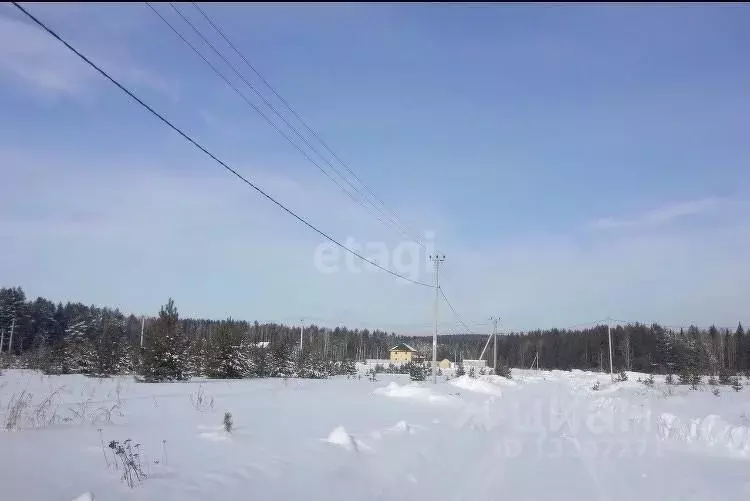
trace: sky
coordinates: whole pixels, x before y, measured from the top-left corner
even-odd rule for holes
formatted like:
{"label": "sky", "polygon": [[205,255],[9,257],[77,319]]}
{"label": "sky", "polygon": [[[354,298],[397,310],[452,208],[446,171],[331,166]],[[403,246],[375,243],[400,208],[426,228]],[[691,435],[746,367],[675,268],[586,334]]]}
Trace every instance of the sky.
{"label": "sky", "polygon": [[[380,265],[418,282],[435,283],[428,252],[446,255],[440,267],[440,286],[462,320],[476,332],[488,332],[490,315],[499,317],[501,330],[565,327],[610,318],[677,326],[750,323],[750,63],[750,9],[747,5],[299,4],[206,4],[202,7],[248,60],[357,177],[338,164],[188,3],[179,7],[238,70],[357,190],[352,196],[375,194],[389,212],[379,219],[352,200],[331,178],[350,188],[311,150],[312,164],[219,77],[144,4],[128,4],[28,4],[28,10],[239,173],[317,227]],[[0,16],[0,286],[22,286],[28,296],[111,306],[133,314],[153,314],[172,296],[182,316],[310,323],[386,329],[411,334],[431,334],[435,292],[333,252],[323,238],[223,169],[151,115],[8,4],[1,5]],[[166,3],[154,6],[252,102],[303,149],[309,148],[198,37]],[[443,300],[439,307],[440,333],[466,331]]]}

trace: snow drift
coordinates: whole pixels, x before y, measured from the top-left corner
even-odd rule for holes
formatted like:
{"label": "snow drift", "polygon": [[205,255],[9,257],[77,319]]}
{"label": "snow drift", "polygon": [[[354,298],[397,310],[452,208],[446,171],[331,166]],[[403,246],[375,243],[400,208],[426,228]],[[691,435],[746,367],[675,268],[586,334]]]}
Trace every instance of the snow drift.
{"label": "snow drift", "polygon": [[421,386],[417,383],[413,383],[402,386],[395,382],[391,382],[386,387],[378,388],[373,392],[377,395],[398,398],[410,399],[432,403],[451,403],[452,399],[444,395],[437,394],[429,388]]}

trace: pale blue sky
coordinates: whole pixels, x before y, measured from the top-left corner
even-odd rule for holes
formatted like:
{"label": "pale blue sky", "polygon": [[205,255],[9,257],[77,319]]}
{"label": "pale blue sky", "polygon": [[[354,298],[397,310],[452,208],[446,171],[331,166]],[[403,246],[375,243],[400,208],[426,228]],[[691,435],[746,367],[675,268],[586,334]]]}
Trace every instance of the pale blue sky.
{"label": "pale blue sky", "polygon": [[[435,231],[437,248],[447,255],[442,281],[446,294],[468,321],[484,323],[490,315],[500,315],[507,329],[573,325],[610,316],[629,320],[731,325],[750,318],[750,199],[750,64],[750,8],[745,5],[304,5],[208,5],[204,7],[271,83],[406,224],[418,232]],[[126,312],[151,313],[171,295],[184,315],[272,320],[303,317],[356,326],[391,326],[405,332],[429,332],[433,292],[380,273],[349,272],[342,257],[340,273],[326,274],[315,268],[314,256],[321,239],[224,173],[4,3],[0,12],[0,284],[24,286],[29,295],[118,306]],[[28,5],[29,9],[154,106],[272,194],[343,241],[382,242],[393,250],[403,239],[357,206],[289,145],[217,77],[143,4],[95,5]],[[202,49],[200,43],[166,4],[157,8]],[[181,8],[195,23],[203,20],[189,4]],[[416,279],[434,280],[425,264]],[[443,305],[446,328],[455,320]],[[206,23],[198,24],[216,41]]]}

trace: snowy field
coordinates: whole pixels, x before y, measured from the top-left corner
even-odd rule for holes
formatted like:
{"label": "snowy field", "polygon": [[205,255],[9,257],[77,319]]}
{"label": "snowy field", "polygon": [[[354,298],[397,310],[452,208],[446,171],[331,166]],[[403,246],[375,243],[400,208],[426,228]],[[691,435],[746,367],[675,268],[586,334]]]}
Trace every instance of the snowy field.
{"label": "snowy field", "polygon": [[[96,500],[211,501],[246,500],[546,500],[750,500],[750,390],[721,387],[717,397],[707,385],[694,392],[683,386],[666,386],[661,377],[651,388],[635,381],[640,375],[631,372],[628,382],[611,383],[607,375],[577,371],[514,371],[512,380],[489,376],[412,384],[406,376],[378,375],[378,382],[340,377],[325,380],[267,379],[139,385],[130,378],[93,379],[80,376],[44,376],[34,372],[8,370],[0,378],[0,423],[13,419],[16,429],[0,431],[0,499],[11,501],[69,501],[91,492]],[[131,489],[123,481],[108,442],[128,440],[138,444],[145,478]],[[222,424],[225,411],[231,411],[235,430],[226,434]],[[598,379],[601,388],[591,390]]]}

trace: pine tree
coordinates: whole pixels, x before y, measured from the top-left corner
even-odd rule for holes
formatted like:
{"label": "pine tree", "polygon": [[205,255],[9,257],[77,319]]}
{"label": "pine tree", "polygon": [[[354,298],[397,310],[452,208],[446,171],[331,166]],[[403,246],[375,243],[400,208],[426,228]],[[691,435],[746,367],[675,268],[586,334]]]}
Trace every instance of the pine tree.
{"label": "pine tree", "polygon": [[712,374],[717,374],[719,367],[720,339],[720,335],[718,330],[715,325],[710,325],[709,332],[710,344],[706,350],[709,362],[709,369]]}
{"label": "pine tree", "polygon": [[496,374],[505,378],[510,379],[512,378],[511,368],[508,364],[503,363],[498,364],[498,365]]}
{"label": "pine tree", "polygon": [[464,369],[463,363],[459,363],[456,370],[456,376],[458,377],[462,376],[466,374],[465,367]]}
{"label": "pine tree", "polygon": [[662,371],[669,373],[675,369],[675,359],[673,338],[672,334],[666,331],[660,326],[657,324],[653,324],[651,330],[654,336],[656,345],[657,364]]}
{"label": "pine tree", "polygon": [[[20,353],[22,344],[19,340],[22,321],[26,316],[26,299],[25,294],[21,287],[16,288],[0,288],[0,329],[8,335],[4,337],[4,344],[0,348],[5,353],[12,352],[12,354]],[[12,328],[14,334],[13,347],[10,346],[10,332]]]}
{"label": "pine tree", "polygon": [[424,365],[415,363],[411,363],[409,368],[409,372],[410,380],[415,381],[425,381],[426,377]]}
{"label": "pine tree", "polygon": [[102,311],[94,321],[93,329],[95,333],[91,341],[93,373],[99,376],[105,376],[119,374],[127,370],[126,364],[128,357],[128,346],[124,330],[124,318],[110,311]]}
{"label": "pine tree", "polygon": [[212,378],[227,379],[237,379],[248,377],[251,373],[252,361],[247,351],[247,347],[242,345],[242,338],[240,333],[226,325],[221,325],[212,340],[210,351],[211,355],[207,369],[207,375]]}
{"label": "pine tree", "polygon": [[472,366],[469,371],[468,376],[471,378],[476,378],[476,375],[475,368]]}
{"label": "pine tree", "polygon": [[292,351],[290,343],[280,342],[271,346],[270,356],[269,356],[267,365],[268,377],[291,377],[295,372],[295,363],[292,358]]}
{"label": "pine tree", "polygon": [[186,373],[191,377],[195,377],[208,376],[209,368],[211,362],[210,358],[209,341],[206,336],[200,336],[191,341],[187,350],[186,369]]}
{"label": "pine tree", "polygon": [[259,347],[252,344],[249,348],[249,353],[251,364],[252,377],[270,377],[270,365],[271,356],[269,350],[266,348]]}
{"label": "pine tree", "polygon": [[736,367],[738,373],[748,369],[748,356],[744,329],[741,323],[739,323],[735,335],[736,357]]}
{"label": "pine tree", "polygon": [[95,371],[96,363],[96,358],[93,346],[88,338],[87,333],[90,327],[90,319],[86,318],[77,321],[68,326],[65,330],[62,349],[62,372],[65,374],[90,374]]}
{"label": "pine tree", "polygon": [[[342,362],[341,373],[345,375],[354,375],[358,372],[354,360],[346,360]],[[380,366],[382,373],[383,369],[382,366]],[[377,365],[376,368],[377,371]]]}
{"label": "pine tree", "polygon": [[187,350],[188,346],[183,337],[178,320],[178,313],[173,300],[169,298],[168,303],[162,307],[159,313],[159,317],[149,331],[143,351],[143,361],[141,369],[141,373],[145,380],[150,382],[161,381],[179,381],[187,378]]}

